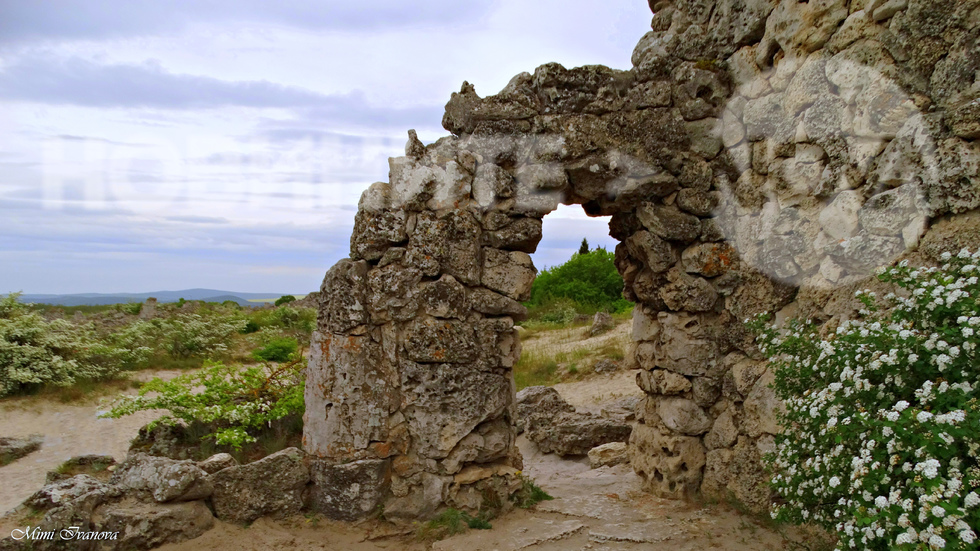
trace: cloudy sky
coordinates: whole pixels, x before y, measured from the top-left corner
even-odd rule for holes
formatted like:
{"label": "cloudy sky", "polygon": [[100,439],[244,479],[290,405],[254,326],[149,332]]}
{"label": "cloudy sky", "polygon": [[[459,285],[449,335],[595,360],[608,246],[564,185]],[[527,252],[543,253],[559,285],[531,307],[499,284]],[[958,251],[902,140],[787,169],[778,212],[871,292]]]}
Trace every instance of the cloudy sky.
{"label": "cloudy sky", "polygon": [[[387,179],[387,157],[403,154],[407,128],[415,128],[426,143],[447,134],[440,125],[444,104],[466,79],[483,95],[496,93],[516,74],[553,60],[569,67],[595,63],[627,69],[634,44],[649,27],[650,13],[645,0],[427,0],[423,1],[259,0],[60,0],[49,2],[0,0],[0,290],[33,293],[130,292],[206,287],[245,292],[306,292],[317,288],[325,270],[347,253],[357,199],[370,183]],[[546,218],[545,237],[534,260],[538,268],[561,263],[586,236],[591,243],[612,246],[604,219],[588,220],[577,207],[562,209]]]}

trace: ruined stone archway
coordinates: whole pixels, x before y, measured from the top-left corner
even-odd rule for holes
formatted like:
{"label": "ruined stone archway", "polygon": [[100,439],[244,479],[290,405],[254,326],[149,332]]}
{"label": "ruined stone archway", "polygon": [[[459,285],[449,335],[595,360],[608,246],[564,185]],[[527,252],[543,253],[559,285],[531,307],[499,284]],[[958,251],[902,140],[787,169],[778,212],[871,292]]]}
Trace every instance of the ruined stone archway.
{"label": "ruined stone archway", "polygon": [[[926,17],[918,0],[905,9],[877,12],[879,2],[866,2],[872,14],[841,0],[811,5],[789,0],[655,1],[653,30],[639,42],[629,71],[550,64],[516,77],[498,95],[481,98],[468,83],[447,104],[443,124],[453,135],[426,147],[411,135],[404,157],[390,159],[390,183],[376,183],[362,195],[348,259],[339,262],[325,277],[306,390],[305,449],[320,460],[314,470],[316,507],[341,518],[367,514],[382,505],[388,518],[425,518],[442,505],[478,510],[511,490],[522,461],[514,445],[514,393],[511,370],[521,350],[512,322],[520,317],[535,271],[528,255],[540,240],[541,218],[562,203],[582,204],[588,214],[611,216],[610,234],[621,242],[615,253],[628,298],[635,299],[634,344],[627,355],[646,394],[631,441],[631,463],[654,493],[675,498],[700,490],[764,507],[769,497],[761,461],[778,429],[771,376],[741,322],[754,313],[779,311],[797,298],[799,308],[830,318],[832,289],[868,275],[867,252],[887,248],[886,262],[916,242],[928,218],[979,206],[976,117],[966,78],[951,68],[918,63],[917,26],[899,20],[889,39],[882,24],[898,14],[911,20]],[[946,42],[969,43],[968,11],[947,5]],[[841,59],[873,64],[897,83],[891,88],[860,78],[861,68],[848,69]],[[921,81],[923,71],[947,71],[955,91]],[[910,106],[932,105],[939,114],[901,115]],[[966,46],[950,54],[964,64],[977,61]],[[922,159],[938,150],[936,171]],[[902,55],[912,59],[907,69],[894,63]],[[921,135],[935,136],[932,151]]]}

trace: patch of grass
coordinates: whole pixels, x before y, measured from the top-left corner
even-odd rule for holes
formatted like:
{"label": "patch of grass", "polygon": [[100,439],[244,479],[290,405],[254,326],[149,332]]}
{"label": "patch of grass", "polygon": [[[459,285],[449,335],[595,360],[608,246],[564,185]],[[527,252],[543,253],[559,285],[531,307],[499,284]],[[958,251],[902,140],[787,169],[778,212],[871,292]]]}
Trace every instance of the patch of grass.
{"label": "patch of grass", "polygon": [[542,385],[549,385],[558,382],[557,374],[558,368],[558,364],[555,358],[542,355],[531,352],[525,352],[514,366],[513,371],[515,380],[518,390],[531,386]]}
{"label": "patch of grass", "polygon": [[107,380],[96,381],[89,379],[77,379],[73,385],[68,387],[51,385],[37,388],[35,396],[50,399],[66,404],[92,400],[124,391],[131,388],[137,388],[141,383],[131,380],[125,376]]}
{"label": "patch of grass", "polygon": [[522,475],[522,482],[521,486],[510,498],[514,505],[523,509],[528,509],[540,502],[555,499],[534,483],[532,479]]}
{"label": "patch of grass", "polygon": [[422,524],[416,532],[416,537],[421,541],[437,541],[463,532],[469,529],[488,529],[492,528],[491,524],[481,516],[473,517],[466,513],[457,509],[449,508],[442,512],[435,518]]}
{"label": "patch of grass", "polygon": [[609,342],[593,352],[601,358],[606,358],[617,361],[622,361],[625,357],[625,350],[623,346],[615,342]]}

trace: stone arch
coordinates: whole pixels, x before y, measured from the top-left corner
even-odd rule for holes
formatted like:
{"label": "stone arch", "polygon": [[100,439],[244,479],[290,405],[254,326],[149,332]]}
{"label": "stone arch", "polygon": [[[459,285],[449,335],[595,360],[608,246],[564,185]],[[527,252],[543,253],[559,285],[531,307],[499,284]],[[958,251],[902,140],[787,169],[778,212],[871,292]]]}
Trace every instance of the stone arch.
{"label": "stone arch", "polygon": [[[825,87],[821,55],[866,57],[888,48],[900,54],[897,42],[879,43],[883,14],[850,13],[846,2],[825,2],[819,25],[803,25],[817,7],[791,0],[655,1],[652,29],[638,44],[628,72],[594,66],[569,69],[551,63],[517,76],[496,96],[480,97],[467,82],[448,102],[442,124],[452,135],[425,147],[411,132],[405,156],[391,159],[389,182],[373,184],[361,197],[349,257],[331,268],[324,281],[307,382],[304,446],[323,466],[313,476],[335,477],[333,466],[372,474],[351,499],[364,514],[380,504],[389,518],[424,518],[443,505],[472,510],[497,502],[515,486],[522,461],[514,445],[514,391],[511,370],[521,351],[513,323],[527,313],[522,306],[536,271],[529,258],[541,236],[541,218],[562,203],[582,205],[588,214],[610,216],[610,235],[617,239],[616,260],[628,297],[636,302],[633,344],[627,355],[646,394],[630,443],[631,463],[653,493],[678,498],[700,491],[734,497],[763,508],[769,498],[760,457],[773,446],[779,404],[769,386],[772,376],[741,321],[754,314],[779,311],[798,298],[799,308],[821,311],[832,297],[818,282],[826,280],[823,266],[793,244],[812,237],[792,222],[817,213],[853,227],[853,242],[911,244],[919,234],[844,207],[828,210],[814,200],[847,195],[888,217],[892,190],[920,176],[888,158],[917,159],[900,148],[924,148],[916,128],[883,132],[884,149],[875,149],[857,171],[845,158],[848,144],[836,118],[859,93]],[[976,208],[980,202],[975,124],[970,127],[970,107],[937,85],[931,96],[952,116],[946,128],[927,116],[949,158],[967,159],[926,176],[932,216]],[[779,172],[798,151],[817,150],[822,150],[819,184],[795,190]],[[917,68],[903,72],[882,56],[877,62],[909,90],[923,85]],[[867,272],[848,274],[846,262],[836,267],[835,282],[858,281]],[[317,490],[313,499],[323,508],[336,507],[336,496]],[[760,227],[767,227],[779,246],[760,247]],[[829,129],[827,140],[807,131],[808,121]],[[865,249],[826,253],[842,260]],[[895,26],[909,38],[915,27],[902,23]]]}
{"label": "stone arch", "polygon": [[[467,83],[448,103],[443,125],[454,134],[424,147],[411,132],[405,156],[390,159],[390,182],[373,184],[361,197],[349,257],[330,269],[323,283],[321,311],[308,373],[305,449],[329,463],[360,462],[366,467],[388,469],[390,486],[378,491],[388,517],[425,517],[442,504],[479,510],[489,488],[506,491],[523,465],[514,444],[514,391],[511,370],[521,349],[512,324],[527,314],[520,301],[527,300],[536,271],[530,257],[541,237],[541,219],[562,204],[582,204],[588,214],[610,216],[611,235],[621,242],[615,252],[628,297],[641,303],[636,322],[642,339],[629,353],[633,363],[662,358],[690,378],[714,375],[700,363],[721,364],[718,347],[701,337],[730,318],[715,310],[721,296],[705,277],[721,277],[735,259],[722,253],[721,234],[706,221],[721,197],[712,187],[713,164],[721,145],[692,145],[690,125],[671,104],[671,82],[644,81],[632,72],[591,67],[570,70],[552,63],[517,77],[498,95],[481,99]],[[728,89],[723,77],[692,67],[701,84],[675,93],[702,119],[718,109],[714,89]],[[686,457],[674,467],[646,465],[650,481],[659,480],[673,495],[698,486],[702,462]],[[701,446],[699,432],[676,437],[682,446]],[[670,346],[651,345],[661,332],[668,336]],[[648,372],[637,380],[652,392]],[[698,396],[712,392],[695,383]],[[659,318],[656,313],[667,309],[677,313]]]}

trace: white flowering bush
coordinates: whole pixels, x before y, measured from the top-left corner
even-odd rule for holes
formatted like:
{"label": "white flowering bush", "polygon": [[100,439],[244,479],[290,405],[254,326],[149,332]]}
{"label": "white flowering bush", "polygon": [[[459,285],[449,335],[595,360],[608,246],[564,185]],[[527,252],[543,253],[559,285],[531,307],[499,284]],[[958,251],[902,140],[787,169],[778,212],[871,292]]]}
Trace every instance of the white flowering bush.
{"label": "white flowering bush", "polygon": [[228,344],[234,335],[240,333],[245,327],[247,320],[241,319],[228,319],[216,316],[204,316],[197,314],[186,314],[170,318],[160,318],[152,320],[152,324],[156,329],[160,345],[172,358],[188,358],[194,356],[209,358],[228,351]]}
{"label": "white flowering bush", "polygon": [[102,417],[117,418],[140,411],[162,409],[171,412],[151,424],[149,428],[161,423],[172,424],[180,420],[187,424],[201,423],[212,431],[206,436],[213,438],[218,445],[229,445],[239,450],[242,445],[256,441],[255,433],[272,422],[293,415],[302,415],[304,408],[304,360],[296,360],[274,366],[244,366],[209,363],[199,371],[178,376],[168,381],[156,378],[143,385],[136,396],[120,396]]}
{"label": "white flowering bush", "polygon": [[[814,522],[839,534],[838,549],[978,549],[977,532],[980,525],[980,405],[975,394],[980,374],[977,352],[980,327],[980,254],[963,250],[957,255],[944,254],[942,268],[913,268],[904,263],[880,273],[879,279],[901,287],[900,297],[890,293],[881,304],[872,292],[858,292],[865,307],[860,321],[843,322],[831,338],[822,339],[813,324],[793,322],[782,333],[771,327],[763,329],[759,341],[775,369],[775,390],[787,406],[780,419],[785,431],[777,437],[777,451],[768,457],[780,503],[772,509],[774,519],[795,523]],[[885,316],[878,306],[889,307]]]}
{"label": "white flowering bush", "polygon": [[17,293],[0,298],[0,397],[26,391],[34,390],[46,385],[69,386],[80,379],[101,380],[112,378],[119,372],[122,357],[127,352],[100,341],[89,326],[77,326],[65,320],[48,321],[17,301]]}

